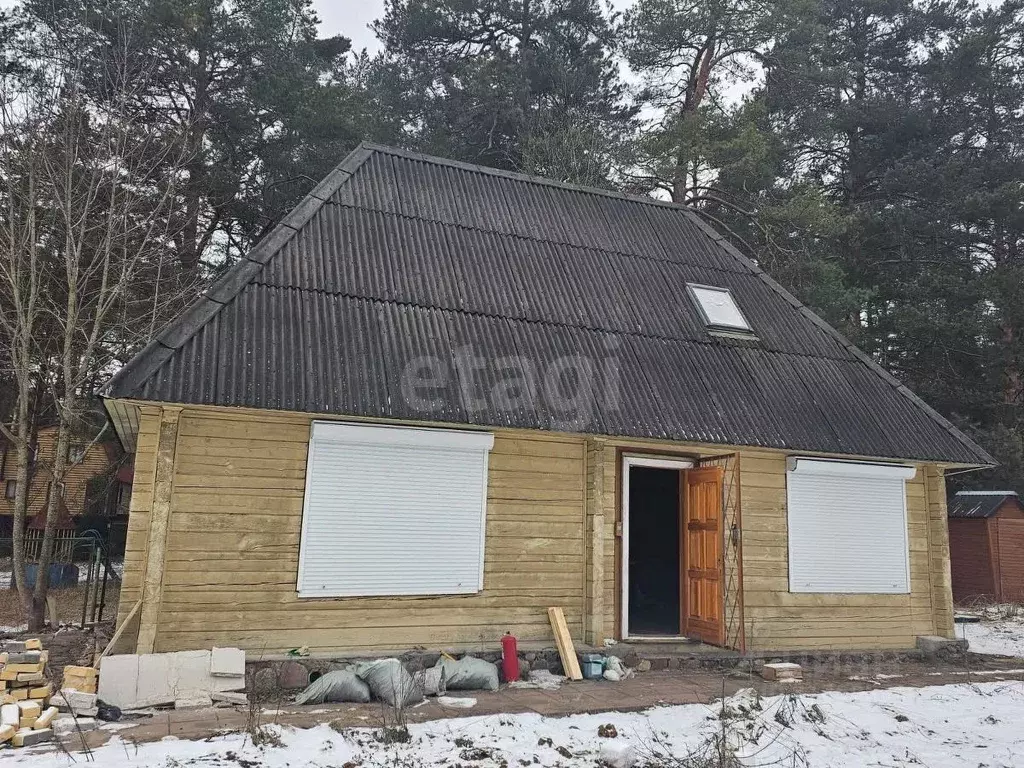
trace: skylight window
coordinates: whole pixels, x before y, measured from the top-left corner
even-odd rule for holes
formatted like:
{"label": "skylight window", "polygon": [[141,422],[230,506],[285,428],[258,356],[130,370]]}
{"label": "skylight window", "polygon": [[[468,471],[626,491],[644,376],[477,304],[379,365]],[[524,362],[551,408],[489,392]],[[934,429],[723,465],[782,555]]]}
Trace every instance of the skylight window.
{"label": "skylight window", "polygon": [[752,330],[728,289],[694,284],[688,284],[688,289],[701,312],[706,325],[713,330],[731,331],[751,334]]}

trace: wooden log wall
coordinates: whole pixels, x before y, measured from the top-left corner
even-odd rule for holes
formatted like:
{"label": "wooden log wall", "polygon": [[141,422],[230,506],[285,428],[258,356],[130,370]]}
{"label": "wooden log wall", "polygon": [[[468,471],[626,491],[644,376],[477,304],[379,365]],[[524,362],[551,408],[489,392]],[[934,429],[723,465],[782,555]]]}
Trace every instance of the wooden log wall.
{"label": "wooden log wall", "polygon": [[[143,405],[120,613],[122,619],[144,592],[159,583],[159,600],[150,599],[142,633],[126,633],[127,643],[143,641],[159,652],[235,644],[258,656],[304,645],[317,652],[399,650],[417,646],[492,650],[507,630],[526,642],[551,642],[547,607],[562,606],[574,640],[600,644],[605,637],[618,637],[620,451],[673,453],[698,458],[732,452],[721,447],[623,441],[528,431],[495,430],[488,489],[484,590],[479,595],[396,598],[298,599],[295,590],[307,446],[312,418],[308,415],[188,406],[177,416],[172,440],[166,409]],[[943,476],[935,467],[924,467],[907,486],[911,563],[910,595],[789,594],[785,459],[782,451],[740,450],[745,631],[748,650],[912,648],[917,635],[953,632]],[[153,491],[169,494],[165,533],[157,523],[162,513]],[[169,444],[173,471],[170,484],[161,481]],[[154,535],[164,538],[164,552],[153,554]]]}

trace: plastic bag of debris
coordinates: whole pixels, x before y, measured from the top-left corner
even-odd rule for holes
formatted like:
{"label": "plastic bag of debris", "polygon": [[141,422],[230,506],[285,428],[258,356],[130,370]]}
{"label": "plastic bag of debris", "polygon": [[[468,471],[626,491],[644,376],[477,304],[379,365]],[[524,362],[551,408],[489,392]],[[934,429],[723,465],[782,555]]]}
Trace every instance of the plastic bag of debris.
{"label": "plastic bag of debris", "polygon": [[460,659],[454,660],[441,657],[435,666],[442,668],[445,685],[448,690],[498,690],[499,684],[499,677],[496,665],[481,659],[469,656],[465,656]]}
{"label": "plastic bag of debris", "polygon": [[444,675],[444,670],[441,666],[436,666],[425,669],[419,672],[414,676],[416,683],[421,689],[425,696],[443,696],[446,691],[446,683]]}
{"label": "plastic bag of debris", "polygon": [[421,702],[424,698],[422,690],[397,658],[387,658],[357,665],[354,669],[356,675],[366,683],[374,699],[382,701],[394,707],[401,707]]}
{"label": "plastic bag of debris", "polygon": [[326,702],[355,702],[364,703],[370,701],[370,687],[350,669],[342,669],[329,672],[316,679],[309,686],[296,696],[296,703],[301,705],[308,704],[318,704]]}

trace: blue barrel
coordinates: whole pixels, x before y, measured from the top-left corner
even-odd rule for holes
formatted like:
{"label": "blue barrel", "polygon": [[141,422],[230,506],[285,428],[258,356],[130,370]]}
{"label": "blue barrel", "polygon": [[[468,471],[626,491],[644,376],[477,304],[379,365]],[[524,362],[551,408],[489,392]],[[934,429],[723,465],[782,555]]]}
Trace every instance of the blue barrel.
{"label": "blue barrel", "polygon": [[[48,568],[50,587],[54,588],[73,587],[79,583],[79,569],[77,565],[66,563],[51,563]],[[38,570],[38,563],[26,563],[26,582],[29,589],[34,587]],[[12,578],[11,588],[15,588],[14,579]]]}

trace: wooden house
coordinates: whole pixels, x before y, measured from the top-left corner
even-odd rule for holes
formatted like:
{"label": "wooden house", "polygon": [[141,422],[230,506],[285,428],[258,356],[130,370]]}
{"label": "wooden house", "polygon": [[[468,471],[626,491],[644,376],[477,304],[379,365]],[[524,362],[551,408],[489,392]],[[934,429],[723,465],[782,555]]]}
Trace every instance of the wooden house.
{"label": "wooden house", "polygon": [[363,144],[258,245],[114,377],[105,390],[105,406],[125,446],[137,455],[119,619],[134,617],[125,634],[141,653],[237,644],[258,655],[299,646],[330,653],[422,647],[493,648],[506,631],[526,642],[551,643],[547,607],[562,606],[575,641],[685,637],[750,650],[908,648],[919,635],[953,636],[944,471],[993,463],[987,454],[789,294],[686,207]]}
{"label": "wooden house", "polygon": [[984,600],[1001,603],[1024,602],[1024,507],[1015,491],[960,491],[949,502],[949,533],[953,596],[958,603],[968,603]]}
{"label": "wooden house", "polygon": [[[75,520],[101,506],[101,516],[109,516],[115,512],[113,505],[107,506],[106,499],[117,495],[125,499],[130,498],[131,480],[130,468],[126,475],[118,468],[122,453],[116,441],[95,441],[84,439],[72,442],[68,468],[57,488],[61,494],[59,513],[62,529],[73,530]],[[51,470],[55,459],[57,427],[47,425],[38,429],[31,460],[27,517],[31,528],[41,529],[49,498],[54,486]],[[12,523],[17,482],[16,451],[9,445],[0,441],[0,485],[2,492],[0,499],[0,539],[12,536]]]}

